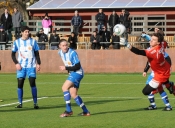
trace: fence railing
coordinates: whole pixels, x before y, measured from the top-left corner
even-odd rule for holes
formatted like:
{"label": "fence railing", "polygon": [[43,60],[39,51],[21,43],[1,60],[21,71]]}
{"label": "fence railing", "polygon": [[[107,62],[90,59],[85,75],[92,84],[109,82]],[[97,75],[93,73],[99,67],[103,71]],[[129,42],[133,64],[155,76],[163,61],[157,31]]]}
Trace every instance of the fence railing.
{"label": "fence railing", "polygon": [[[141,35],[139,34],[143,31],[142,30],[138,31],[140,30],[135,31],[134,28],[142,28],[149,34],[153,32],[148,30],[150,30],[150,28],[154,28],[156,27],[160,28],[164,28],[164,31],[165,35],[170,34],[175,34],[175,25],[172,25],[170,24],[175,22],[175,20],[169,20],[165,19],[167,20],[131,20],[132,24],[131,29],[132,27],[132,31],[131,35]],[[69,20],[52,20],[52,29],[59,28],[63,29],[62,30],[57,32],[59,34],[70,34],[73,28],[71,25],[71,21]],[[95,29],[97,29],[96,20],[84,20],[83,27],[82,25],[81,33],[84,35],[88,34],[92,34],[92,31]],[[31,32],[32,34],[36,34],[36,30],[37,32],[41,27],[42,29],[42,20],[25,20],[23,24],[26,25],[27,25],[32,29]],[[135,23],[143,23],[142,25],[138,25]],[[166,30],[169,28],[174,29],[172,30]],[[156,23],[161,23],[159,22],[163,23],[160,25]],[[148,23],[154,24],[152,25],[148,25]],[[107,27],[109,31],[109,27],[107,23]],[[58,27],[58,23],[60,24]]]}

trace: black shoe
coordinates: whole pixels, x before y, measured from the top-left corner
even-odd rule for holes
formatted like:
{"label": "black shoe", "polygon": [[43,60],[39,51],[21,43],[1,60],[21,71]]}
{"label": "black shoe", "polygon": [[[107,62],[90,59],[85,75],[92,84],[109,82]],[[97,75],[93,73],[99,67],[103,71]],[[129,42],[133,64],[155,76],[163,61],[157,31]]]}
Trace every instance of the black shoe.
{"label": "black shoe", "polygon": [[39,106],[36,104],[34,104],[34,109],[39,109]]}
{"label": "black shoe", "polygon": [[169,82],[170,86],[168,89],[170,94],[172,94],[174,91],[174,82]]}
{"label": "black shoe", "polygon": [[162,110],[165,111],[172,111],[172,108],[171,107],[167,107],[167,106]]}
{"label": "black shoe", "polygon": [[144,110],[156,110],[158,108],[156,106],[154,107],[150,105],[150,107],[149,105],[146,109],[145,107]]}
{"label": "black shoe", "polygon": [[22,104],[18,104],[15,108],[22,108]]}

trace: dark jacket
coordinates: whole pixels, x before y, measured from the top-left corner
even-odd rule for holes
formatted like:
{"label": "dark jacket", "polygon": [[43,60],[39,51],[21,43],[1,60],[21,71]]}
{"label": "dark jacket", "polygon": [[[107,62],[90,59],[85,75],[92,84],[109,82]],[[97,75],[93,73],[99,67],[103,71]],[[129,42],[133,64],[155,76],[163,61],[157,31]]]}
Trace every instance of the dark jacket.
{"label": "dark jacket", "polygon": [[6,42],[7,40],[7,35],[5,31],[0,31],[0,42]]}
{"label": "dark jacket", "polygon": [[110,42],[110,38],[111,38],[110,32],[106,30],[107,31],[102,31],[101,34],[101,38],[102,36],[101,42]]}
{"label": "dark jacket", "polygon": [[104,26],[105,20],[105,15],[102,11],[102,13],[98,13],[95,18],[97,21],[97,23],[98,25],[103,24]]}
{"label": "dark jacket", "polygon": [[[120,49],[120,37],[116,35],[114,36],[113,34],[112,39],[112,44],[114,49]],[[119,43],[114,43],[114,42],[118,42]]]}
{"label": "dark jacket", "polygon": [[72,25],[75,26],[79,26],[80,27],[82,23],[82,19],[81,16],[77,15],[79,16],[73,16],[71,22]]}
{"label": "dark jacket", "polygon": [[[77,37],[75,35],[74,37],[70,36],[69,35],[68,41],[70,44],[70,46],[69,47],[73,49],[76,49],[77,47],[77,43],[76,45],[77,41]],[[72,41],[72,43],[69,42]]]}
{"label": "dark jacket", "polygon": [[122,24],[127,28],[131,27],[130,26],[130,22],[129,17],[130,13],[127,11],[126,10],[124,15],[121,14],[119,19],[121,24]]}
{"label": "dark jacket", "polygon": [[114,27],[115,25],[119,23],[119,17],[116,13],[115,15],[111,14],[109,18],[109,26]]}
{"label": "dark jacket", "polygon": [[100,36],[98,35],[97,34],[95,38],[93,34],[92,36],[91,34],[90,41],[92,44],[94,40],[96,40],[98,44],[100,41]]}
{"label": "dark jacket", "polygon": [[3,24],[3,26],[4,30],[8,30],[12,28],[12,17],[8,12],[8,16],[7,19],[4,12],[1,16],[1,24]]}
{"label": "dark jacket", "polygon": [[48,38],[46,34],[37,32],[36,35],[38,38],[38,42],[44,42],[42,41],[47,42],[48,42]]}
{"label": "dark jacket", "polygon": [[56,33],[55,35],[51,34],[50,36],[49,43],[56,42],[58,42],[58,44],[52,44],[52,46],[58,46],[60,39],[60,38]]}

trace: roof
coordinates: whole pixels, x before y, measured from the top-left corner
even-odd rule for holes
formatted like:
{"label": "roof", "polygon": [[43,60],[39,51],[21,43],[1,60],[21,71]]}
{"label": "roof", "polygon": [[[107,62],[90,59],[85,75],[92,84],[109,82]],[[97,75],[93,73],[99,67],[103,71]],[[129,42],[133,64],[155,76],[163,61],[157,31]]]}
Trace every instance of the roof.
{"label": "roof", "polygon": [[106,9],[123,8],[159,8],[175,7],[175,0],[39,0],[39,1],[27,8],[27,10],[54,10],[71,9],[95,9],[102,8]]}

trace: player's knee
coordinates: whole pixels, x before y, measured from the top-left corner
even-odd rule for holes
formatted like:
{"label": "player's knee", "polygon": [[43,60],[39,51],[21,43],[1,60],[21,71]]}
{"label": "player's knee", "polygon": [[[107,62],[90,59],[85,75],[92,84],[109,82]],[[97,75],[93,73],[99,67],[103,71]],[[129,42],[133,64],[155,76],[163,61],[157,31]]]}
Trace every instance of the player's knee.
{"label": "player's knee", "polygon": [[145,95],[149,95],[153,90],[153,88],[148,84],[143,88],[142,93]]}
{"label": "player's knee", "polygon": [[18,88],[23,88],[24,82],[25,79],[23,78],[18,78]]}
{"label": "player's knee", "polygon": [[35,81],[36,78],[32,77],[29,77],[29,82],[31,87],[35,87],[36,86]]}

